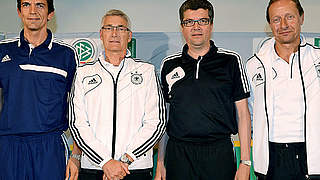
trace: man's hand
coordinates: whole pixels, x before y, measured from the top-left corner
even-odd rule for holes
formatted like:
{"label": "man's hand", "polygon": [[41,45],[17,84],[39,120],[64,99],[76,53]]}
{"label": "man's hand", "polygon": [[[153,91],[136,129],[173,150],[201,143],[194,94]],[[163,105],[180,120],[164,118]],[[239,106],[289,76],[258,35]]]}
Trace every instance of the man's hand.
{"label": "man's hand", "polygon": [[239,167],[237,171],[235,176],[235,180],[249,180],[250,178],[250,166],[240,163],[239,166]]}
{"label": "man's hand", "polygon": [[158,161],[157,163],[156,174],[154,180],[166,180],[166,170],[164,164],[164,162],[162,161]]}
{"label": "man's hand", "polygon": [[[68,161],[66,168],[66,178],[65,180],[78,180],[78,176],[80,167],[80,162],[76,159],[71,157]],[[70,176],[70,179],[69,178]]]}
{"label": "man's hand", "polygon": [[123,179],[127,174],[131,174],[130,173],[128,169],[128,165],[119,161],[111,159],[105,164],[104,164],[102,168],[104,173],[104,180],[106,176],[108,180],[114,180]]}

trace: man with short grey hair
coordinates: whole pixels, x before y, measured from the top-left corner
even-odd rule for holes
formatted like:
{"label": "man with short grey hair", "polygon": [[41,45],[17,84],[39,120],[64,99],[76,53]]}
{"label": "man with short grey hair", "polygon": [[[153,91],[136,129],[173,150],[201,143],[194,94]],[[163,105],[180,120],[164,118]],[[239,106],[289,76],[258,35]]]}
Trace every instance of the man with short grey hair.
{"label": "man with short grey hair", "polygon": [[78,68],[75,76],[70,105],[70,124],[71,132],[75,140],[84,153],[81,160],[80,180],[103,179],[113,180],[117,179],[134,180],[152,180],[153,156],[153,147],[162,136],[165,130],[165,107],[159,82],[153,65],[131,57],[131,53],[127,48],[127,44],[131,41],[132,33],[130,29],[128,16],[120,10],[110,10],[103,16],[100,34],[104,49],[99,58],[94,63],[85,65]]}

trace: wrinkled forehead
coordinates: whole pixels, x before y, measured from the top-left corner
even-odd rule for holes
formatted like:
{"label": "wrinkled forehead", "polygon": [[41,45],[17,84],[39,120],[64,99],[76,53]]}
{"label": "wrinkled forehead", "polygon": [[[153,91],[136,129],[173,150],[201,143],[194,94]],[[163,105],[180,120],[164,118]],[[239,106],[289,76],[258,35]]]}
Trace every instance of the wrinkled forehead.
{"label": "wrinkled forehead", "polygon": [[115,15],[109,15],[111,16],[107,16],[104,18],[103,25],[104,26],[108,25],[117,26],[126,26],[127,28],[128,24],[128,23],[124,17]]}
{"label": "wrinkled forehead", "polygon": [[24,3],[28,3],[33,4],[31,3],[37,4],[41,3],[42,4],[48,5],[47,0],[21,0],[21,4]]}

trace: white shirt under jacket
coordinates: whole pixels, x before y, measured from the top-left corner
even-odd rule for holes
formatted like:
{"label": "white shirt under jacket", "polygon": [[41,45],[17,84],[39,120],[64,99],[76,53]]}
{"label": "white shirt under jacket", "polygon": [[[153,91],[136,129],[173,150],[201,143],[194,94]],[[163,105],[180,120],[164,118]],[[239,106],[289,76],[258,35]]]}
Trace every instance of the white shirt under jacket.
{"label": "white shirt under jacket", "polygon": [[[269,162],[269,148],[268,144],[269,138],[269,131],[270,127],[268,127],[270,119],[273,117],[273,98],[274,96],[272,88],[274,85],[272,80],[273,76],[272,67],[273,56],[272,55],[275,51],[274,46],[275,42],[274,37],[264,43],[258,53],[248,60],[246,65],[248,73],[249,80],[251,87],[251,96],[249,100],[249,106],[253,113],[253,159],[255,171],[262,174],[267,174]],[[302,85],[305,90],[305,99],[306,111],[304,111],[306,117],[304,129],[305,129],[308,173],[310,175],[320,175],[320,129],[319,131],[320,123],[320,49],[313,46],[307,43],[301,35],[300,54],[301,68],[303,76],[304,85]],[[287,89],[290,90],[296,91],[296,89]]]}

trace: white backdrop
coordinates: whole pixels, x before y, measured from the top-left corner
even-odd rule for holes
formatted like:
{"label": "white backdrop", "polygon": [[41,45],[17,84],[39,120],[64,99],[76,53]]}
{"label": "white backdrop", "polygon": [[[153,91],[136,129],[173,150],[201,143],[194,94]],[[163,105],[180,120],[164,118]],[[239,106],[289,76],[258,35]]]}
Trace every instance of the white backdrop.
{"label": "white backdrop", "polygon": [[[120,9],[126,12],[130,17],[133,23],[133,31],[138,32],[179,32],[178,9],[185,0],[54,0],[56,11],[56,17],[50,24],[52,29],[57,33],[86,32],[97,32],[100,25],[100,18],[104,15],[105,11],[114,8]],[[215,17],[214,24],[216,32],[265,32],[267,29],[267,24],[265,18],[265,11],[268,0],[210,0],[213,4],[215,8]],[[16,0],[0,0],[0,32],[19,32],[21,28],[21,24],[16,12]],[[305,21],[303,28],[303,32],[309,32],[320,33],[320,28],[319,14],[320,8],[320,0],[300,0],[305,10]]]}

